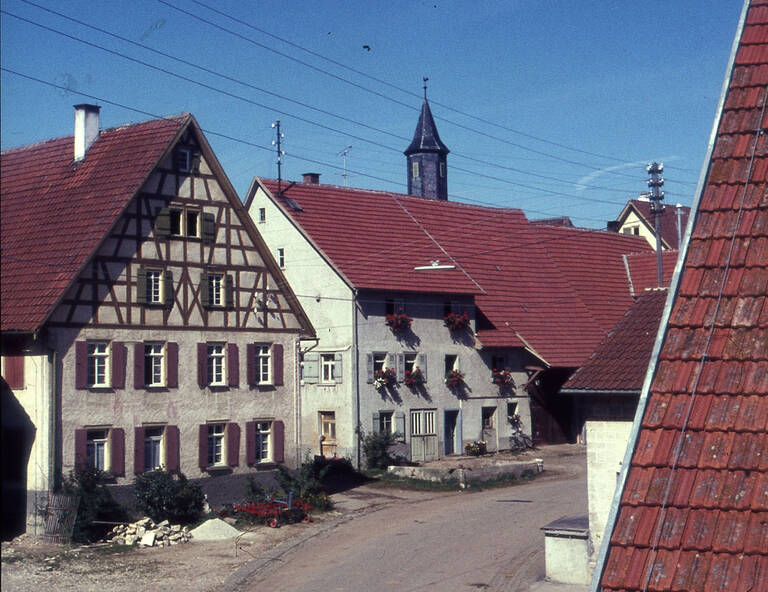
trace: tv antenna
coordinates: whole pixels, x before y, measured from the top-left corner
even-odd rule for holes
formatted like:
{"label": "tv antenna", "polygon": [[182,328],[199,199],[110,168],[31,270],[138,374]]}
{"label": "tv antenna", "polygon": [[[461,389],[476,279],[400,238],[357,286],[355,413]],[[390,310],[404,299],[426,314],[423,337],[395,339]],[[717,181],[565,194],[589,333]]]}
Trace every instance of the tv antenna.
{"label": "tv antenna", "polygon": [[347,187],[347,157],[353,145],[349,145],[336,154],[343,157],[343,172],[342,176],[344,180],[344,187]]}
{"label": "tv antenna", "polygon": [[281,195],[281,180],[282,156],[286,153],[281,148],[281,142],[284,137],[280,130],[280,120],[278,119],[270,125],[272,128],[276,128],[276,140],[272,141],[272,145],[276,146],[277,158],[278,182],[278,195]]}

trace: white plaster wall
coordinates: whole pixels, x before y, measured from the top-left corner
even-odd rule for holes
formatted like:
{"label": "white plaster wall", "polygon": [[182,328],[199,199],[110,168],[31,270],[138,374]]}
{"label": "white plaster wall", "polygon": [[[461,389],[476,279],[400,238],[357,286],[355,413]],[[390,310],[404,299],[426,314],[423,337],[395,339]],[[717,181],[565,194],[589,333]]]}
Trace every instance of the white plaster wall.
{"label": "white plaster wall", "polygon": [[[285,259],[284,274],[316,330],[318,342],[302,342],[302,350],[322,353],[337,352],[342,353],[342,383],[333,385],[301,384],[300,411],[300,437],[302,453],[319,454],[320,423],[319,411],[333,411],[336,417],[337,456],[356,459],[355,408],[355,372],[356,357],[353,345],[353,323],[354,293],[349,287],[274,203],[259,189],[254,196],[248,213],[277,261],[278,248],[284,249]],[[267,218],[263,224],[259,222],[259,208],[265,208]]]}
{"label": "white plaster wall", "polygon": [[545,561],[547,578],[555,582],[566,584],[590,584],[591,574],[588,565],[588,547],[589,543],[587,538],[545,536]]}
{"label": "white plaster wall", "polygon": [[586,421],[587,437],[587,457],[588,503],[590,534],[593,550],[599,550],[604,534],[619,472],[620,472],[632,425],[632,421]]}

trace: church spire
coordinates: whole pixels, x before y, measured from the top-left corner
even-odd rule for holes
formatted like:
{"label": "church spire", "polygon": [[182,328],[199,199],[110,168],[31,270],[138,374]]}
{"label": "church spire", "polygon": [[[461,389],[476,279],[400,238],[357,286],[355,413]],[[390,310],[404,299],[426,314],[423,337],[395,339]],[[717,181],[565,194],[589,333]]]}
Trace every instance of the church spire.
{"label": "church spire", "polygon": [[427,99],[427,78],[424,77],[424,100],[412,142],[404,152],[407,158],[408,172],[408,194],[447,200],[447,155],[450,151],[440,139]]}

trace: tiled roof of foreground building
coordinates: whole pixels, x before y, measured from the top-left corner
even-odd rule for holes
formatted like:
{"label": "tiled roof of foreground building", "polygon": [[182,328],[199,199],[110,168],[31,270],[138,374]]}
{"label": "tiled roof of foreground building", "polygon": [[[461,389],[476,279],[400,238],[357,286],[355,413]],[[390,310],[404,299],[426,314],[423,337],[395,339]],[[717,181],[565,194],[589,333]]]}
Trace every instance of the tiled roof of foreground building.
{"label": "tiled roof of foreground building", "polygon": [[737,42],[703,188],[694,205],[695,222],[685,248],[682,269],[658,358],[651,363],[655,371],[636,436],[630,441],[631,461],[617,496],[618,505],[596,567],[595,582],[597,589],[623,591],[656,590],[689,590],[768,591],[768,136],[763,132],[768,122],[768,0],[753,0],[745,6],[745,18]]}

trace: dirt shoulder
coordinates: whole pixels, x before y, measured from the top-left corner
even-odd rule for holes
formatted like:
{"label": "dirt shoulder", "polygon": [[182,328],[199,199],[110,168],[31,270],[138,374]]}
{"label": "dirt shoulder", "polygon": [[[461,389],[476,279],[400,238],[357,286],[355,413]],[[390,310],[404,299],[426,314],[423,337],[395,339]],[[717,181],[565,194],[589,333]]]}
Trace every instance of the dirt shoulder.
{"label": "dirt shoulder", "polygon": [[[160,548],[142,548],[106,545],[74,546],[48,544],[26,535],[2,544],[2,591],[37,592],[41,590],[73,591],[108,590],[112,592],[130,592],[151,587],[169,591],[178,590],[209,592],[221,590],[234,572],[245,569],[248,564],[284,543],[302,540],[357,515],[369,513],[387,505],[446,495],[438,492],[404,491],[363,486],[333,495],[336,511],[314,515],[312,523],[288,524],[276,529],[258,525],[237,539],[218,541],[191,541],[185,544]],[[536,480],[586,476],[585,448],[577,445],[560,445],[526,452],[513,457],[522,461],[540,458],[544,459],[544,471]],[[489,462],[495,457],[459,459],[468,464]]]}

